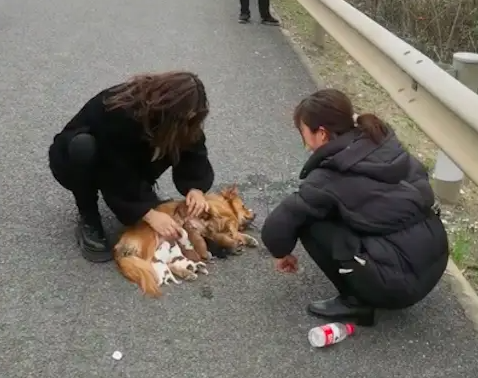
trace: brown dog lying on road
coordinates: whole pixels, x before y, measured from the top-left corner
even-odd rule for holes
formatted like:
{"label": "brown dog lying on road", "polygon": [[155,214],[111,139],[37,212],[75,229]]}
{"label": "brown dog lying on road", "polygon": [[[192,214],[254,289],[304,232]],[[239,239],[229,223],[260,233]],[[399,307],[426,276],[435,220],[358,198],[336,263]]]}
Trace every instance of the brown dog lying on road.
{"label": "brown dog lying on road", "polygon": [[[194,262],[206,261],[211,258],[204,238],[208,238],[222,247],[231,249],[239,254],[244,246],[257,247],[259,243],[256,239],[242,232],[255,218],[254,212],[246,208],[239,194],[236,185],[222,190],[219,194],[214,193],[206,194],[206,199],[209,205],[209,211],[195,218],[189,219],[187,215],[187,207],[184,200],[167,202],[158,206],[156,210],[169,214],[186,232],[190,243],[182,237],[177,243],[185,258]],[[164,241],[146,222],[142,221],[135,225],[125,230],[114,248],[114,257],[120,271],[128,280],[137,284],[145,294],[153,296],[161,296],[160,288],[161,282],[152,264],[155,257],[155,253]]]}

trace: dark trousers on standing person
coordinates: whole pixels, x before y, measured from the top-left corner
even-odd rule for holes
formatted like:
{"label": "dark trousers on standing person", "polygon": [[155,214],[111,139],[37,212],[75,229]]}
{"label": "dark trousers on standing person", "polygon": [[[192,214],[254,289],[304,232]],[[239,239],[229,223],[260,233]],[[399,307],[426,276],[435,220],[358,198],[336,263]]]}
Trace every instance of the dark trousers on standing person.
{"label": "dark trousers on standing person", "polygon": [[94,137],[87,133],[80,133],[71,139],[66,150],[62,148],[63,144],[51,144],[49,152],[49,158],[50,168],[54,177],[63,187],[72,192],[79,212],[78,226],[76,230],[76,235],[84,257],[89,261],[100,262],[111,260],[112,255],[105,236],[98,207],[98,186],[96,170],[97,152],[96,141]]}
{"label": "dark trousers on standing person", "polygon": [[[438,257],[430,271],[423,272],[423,281],[415,284],[413,288],[409,290],[385,283],[387,279],[385,272],[381,272],[379,267],[370,259],[360,252],[361,242],[355,256],[353,251],[348,258],[343,252],[347,253],[347,248],[342,248],[350,239],[351,231],[341,224],[336,222],[323,221],[315,223],[303,230],[300,236],[301,243],[310,256],[336,288],[339,294],[337,297],[328,300],[312,302],[308,309],[312,314],[322,317],[339,319],[344,318],[352,318],[362,325],[373,325],[375,321],[375,309],[400,309],[408,307],[418,302],[426,296],[438,282],[447,263],[449,257],[446,253]],[[397,266],[393,271],[400,272],[401,267]],[[403,282],[408,281],[403,277]],[[392,257],[390,261],[395,261]]]}
{"label": "dark trousers on standing person", "polygon": [[[270,0],[258,0],[259,13],[261,18],[261,23],[271,25],[279,25],[279,21],[273,17],[270,13]],[[241,23],[249,23],[251,15],[250,12],[250,0],[240,0],[240,8],[241,6],[239,21]]]}

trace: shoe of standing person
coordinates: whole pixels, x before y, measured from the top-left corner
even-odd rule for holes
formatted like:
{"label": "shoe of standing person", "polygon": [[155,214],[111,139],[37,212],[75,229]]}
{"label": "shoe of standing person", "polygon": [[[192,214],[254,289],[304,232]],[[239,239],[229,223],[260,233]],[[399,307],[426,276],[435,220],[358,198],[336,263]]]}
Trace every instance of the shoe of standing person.
{"label": "shoe of standing person", "polygon": [[246,13],[241,13],[238,20],[239,23],[245,24],[250,22],[250,14]]}
{"label": "shoe of standing person", "polygon": [[277,19],[270,15],[269,15],[265,17],[262,17],[261,23],[265,25],[278,26],[280,25],[280,23]]}

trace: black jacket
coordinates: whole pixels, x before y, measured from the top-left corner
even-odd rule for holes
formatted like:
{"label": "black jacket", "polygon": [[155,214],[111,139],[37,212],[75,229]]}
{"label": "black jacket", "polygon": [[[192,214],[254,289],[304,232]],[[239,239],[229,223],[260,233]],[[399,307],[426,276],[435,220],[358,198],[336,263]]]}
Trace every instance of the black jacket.
{"label": "black jacket", "polygon": [[[120,108],[112,111],[107,111],[103,101],[111,92],[109,87],[89,100],[83,107],[54,139],[50,159],[67,159],[65,152],[71,139],[80,132],[87,132],[94,136],[97,143],[97,174],[99,188],[102,192],[104,200],[122,223],[126,225],[134,224],[144,216],[150,209],[156,207],[160,202],[154,191],[153,186],[158,178],[172,165],[168,157],[152,161],[155,151],[145,139],[142,125],[132,117],[131,112]],[[172,168],[172,175],[175,186],[182,195],[186,195],[189,190],[195,188],[206,192],[211,188],[214,178],[214,172],[208,157],[208,152],[205,144],[206,140],[203,133],[201,140],[189,149],[182,152],[179,163]]]}
{"label": "black jacket", "polygon": [[331,141],[313,153],[299,175],[303,180],[298,191],[287,197],[267,218],[262,229],[262,240],[273,256],[280,258],[292,252],[303,228],[312,223],[323,220],[336,219],[352,232],[337,244],[337,250],[333,252],[334,258],[340,261],[352,259],[355,254],[365,253],[368,259],[387,272],[391,281],[395,274],[402,282],[405,275],[420,275],[432,266],[436,260],[448,255],[447,237],[442,223],[431,209],[434,203],[434,194],[428,180],[428,175],[422,164],[405,150],[391,129],[386,138],[378,145],[363,137],[359,130],[354,130]]}

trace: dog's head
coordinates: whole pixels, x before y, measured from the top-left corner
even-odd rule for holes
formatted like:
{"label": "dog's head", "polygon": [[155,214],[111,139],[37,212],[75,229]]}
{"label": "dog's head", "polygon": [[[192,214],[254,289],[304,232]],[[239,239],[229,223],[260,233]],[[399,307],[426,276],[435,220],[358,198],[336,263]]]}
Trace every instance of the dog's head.
{"label": "dog's head", "polygon": [[247,228],[255,220],[256,214],[250,209],[246,208],[245,204],[239,194],[237,186],[235,185],[223,189],[219,194],[226,200],[236,216],[239,222],[239,230],[241,231]]}

